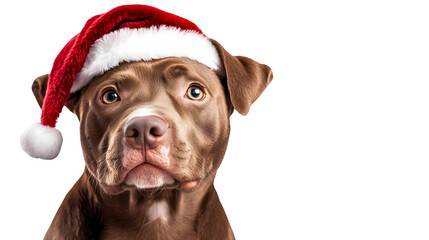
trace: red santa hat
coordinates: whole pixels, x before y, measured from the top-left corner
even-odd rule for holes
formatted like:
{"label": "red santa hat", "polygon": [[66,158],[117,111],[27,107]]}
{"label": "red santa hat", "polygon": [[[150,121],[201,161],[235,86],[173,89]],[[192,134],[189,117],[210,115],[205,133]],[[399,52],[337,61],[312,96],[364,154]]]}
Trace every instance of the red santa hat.
{"label": "red santa hat", "polygon": [[42,108],[41,122],[32,125],[25,130],[21,136],[21,146],[31,157],[46,159],[53,159],[58,155],[62,144],[62,135],[55,127],[57,120],[71,93],[78,91],[85,86],[95,77],[100,75],[124,62],[158,59],[169,57],[186,57],[202,63],[214,71],[218,70],[220,62],[216,49],[211,42],[193,22],[150,6],[140,5],[127,5],[117,7],[106,13],[95,16],[88,20],[83,29],[66,44],[55,60],[49,76],[48,84]]}

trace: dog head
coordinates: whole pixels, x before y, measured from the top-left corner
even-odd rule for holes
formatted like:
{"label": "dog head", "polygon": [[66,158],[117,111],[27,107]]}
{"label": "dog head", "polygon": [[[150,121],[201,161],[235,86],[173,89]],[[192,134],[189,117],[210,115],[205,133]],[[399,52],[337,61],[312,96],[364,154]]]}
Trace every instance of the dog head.
{"label": "dog head", "polygon": [[[221,69],[215,72],[203,64],[187,58],[171,57],[149,61],[139,61],[121,64],[102,75],[95,77],[86,87],[71,95],[66,105],[79,118],[80,126],[81,142],[87,169],[106,193],[114,194],[133,189],[174,188],[193,189],[211,173],[215,172],[223,159],[229,136],[229,118],[234,109],[243,115],[247,114],[251,105],[263,91],[272,79],[272,73],[270,68],[245,57],[230,55],[217,41],[211,40],[218,52],[222,65]],[[48,79],[48,74],[35,79],[32,88],[33,92],[40,106],[42,106]]]}

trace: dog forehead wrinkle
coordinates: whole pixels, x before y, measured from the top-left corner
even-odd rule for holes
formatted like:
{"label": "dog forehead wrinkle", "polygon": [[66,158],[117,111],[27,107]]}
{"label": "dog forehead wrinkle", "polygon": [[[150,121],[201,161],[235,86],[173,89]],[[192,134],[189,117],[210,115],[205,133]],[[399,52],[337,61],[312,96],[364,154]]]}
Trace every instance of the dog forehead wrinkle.
{"label": "dog forehead wrinkle", "polygon": [[204,83],[208,80],[213,80],[207,78],[213,78],[216,80],[218,80],[216,76],[213,71],[206,66],[196,61],[190,59],[184,58],[170,58],[159,61],[154,66],[155,69],[159,69],[157,71],[162,73],[162,77],[165,84],[168,86],[174,87],[178,79],[182,79],[188,82],[199,82]]}
{"label": "dog forehead wrinkle", "polygon": [[196,67],[192,64],[194,63],[186,65],[184,64],[176,64],[167,68],[164,72],[164,76],[168,76],[168,83],[171,84],[177,82],[177,80],[182,79],[186,81],[187,82],[196,82],[205,83],[207,79],[207,75],[205,71],[200,68],[194,68]]}
{"label": "dog forehead wrinkle", "polygon": [[[111,84],[116,83],[121,85],[131,81],[132,79],[132,82],[137,82],[140,77],[138,73],[131,67],[130,63],[122,63],[121,65],[108,71],[103,75],[97,76],[93,82],[101,84]],[[139,66],[139,68],[144,68],[144,66]]]}
{"label": "dog forehead wrinkle", "polygon": [[[170,64],[166,66],[164,66],[165,63],[161,65],[158,67],[163,69],[162,71],[162,75],[164,76],[168,76],[173,78],[177,78],[184,75],[188,75],[189,71],[189,69],[185,64],[181,63]],[[159,66],[155,66],[157,67]]]}

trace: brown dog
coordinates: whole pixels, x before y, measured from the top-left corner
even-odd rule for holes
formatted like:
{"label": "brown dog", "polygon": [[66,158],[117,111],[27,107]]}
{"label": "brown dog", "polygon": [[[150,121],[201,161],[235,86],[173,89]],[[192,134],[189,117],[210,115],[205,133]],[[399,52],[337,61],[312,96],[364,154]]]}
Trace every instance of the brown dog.
{"label": "brown dog", "polygon": [[[211,40],[218,52],[223,68],[216,73],[200,63],[186,58],[173,57],[156,60],[125,63],[97,77],[86,87],[71,96],[66,105],[80,120],[81,141],[86,165],[84,173],[66,196],[44,239],[226,239],[234,239],[233,233],[213,185],[216,172],[224,156],[229,136],[229,118],[234,109],[246,115],[250,106],[264,90],[272,79],[271,69],[248,58],[231,56],[218,42]],[[42,106],[48,79],[48,74],[34,80],[32,88],[38,103]]]}

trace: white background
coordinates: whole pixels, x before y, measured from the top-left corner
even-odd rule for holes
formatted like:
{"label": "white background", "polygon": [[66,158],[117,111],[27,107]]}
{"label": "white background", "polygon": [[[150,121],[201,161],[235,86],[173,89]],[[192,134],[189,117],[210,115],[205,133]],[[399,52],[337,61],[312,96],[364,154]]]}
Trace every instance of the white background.
{"label": "white background", "polygon": [[223,163],[218,172],[215,184],[237,239],[390,239],[429,239],[429,8],[425,1],[366,0],[354,1],[200,1],[66,1],[25,1],[2,1],[0,7],[1,33],[0,37],[2,106],[1,110],[0,239],[42,239],[65,195],[81,174],[84,167],[78,134],[78,119],[65,108],[56,127],[63,132],[64,142],[60,156],[54,161],[33,160],[19,149],[19,135],[26,126],[39,120],[40,111],[30,89],[35,77],[49,72],[54,59],[66,42],[82,28],[86,20],[94,15],[105,12],[120,4],[141,3],[155,6],[194,21],[208,36],[217,40],[233,55],[244,55],[273,67],[274,81],[255,103],[247,117],[234,112],[231,122],[232,129],[229,147]]}

